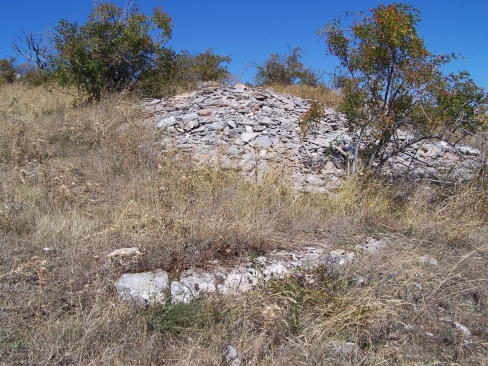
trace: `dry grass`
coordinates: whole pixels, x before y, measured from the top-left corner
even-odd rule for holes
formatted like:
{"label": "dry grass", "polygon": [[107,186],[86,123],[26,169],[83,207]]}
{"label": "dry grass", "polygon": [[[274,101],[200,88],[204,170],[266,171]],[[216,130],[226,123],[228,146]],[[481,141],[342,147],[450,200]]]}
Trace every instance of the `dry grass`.
{"label": "dry grass", "polygon": [[[239,350],[247,365],[306,365],[487,364],[488,355],[486,267],[488,256],[486,223],[488,215],[486,185],[443,188],[360,179],[351,181],[331,196],[313,194],[299,195],[281,182],[282,176],[271,177],[260,186],[242,180],[238,173],[193,167],[190,157],[176,161],[171,153],[160,157],[159,136],[152,128],[137,123],[141,116],[133,101],[116,96],[97,105],[75,108],[65,94],[17,85],[2,85],[0,91],[0,287],[0,357],[2,364],[63,365],[73,364],[224,365],[223,351],[229,343]],[[308,274],[314,278],[313,284],[301,273],[286,280],[269,282],[250,294],[229,298],[207,298],[185,305],[138,309],[120,301],[113,285],[121,272],[163,268],[174,278],[180,271],[191,266],[203,266],[213,257],[236,262],[252,253],[319,243],[352,250],[366,235],[385,239],[393,244],[377,256],[368,256],[337,274],[322,268]],[[115,267],[105,257],[113,249],[137,245],[144,254],[144,260],[129,268]],[[438,265],[422,264],[421,257],[436,258]],[[456,323],[466,326],[473,334],[468,338]]]}
{"label": "dry grass", "polygon": [[289,94],[305,99],[311,99],[316,100],[324,104],[328,107],[336,109],[338,108],[341,102],[341,94],[334,90],[328,88],[324,86],[320,86],[294,85],[272,85],[266,87],[266,88],[278,93],[285,93]]}

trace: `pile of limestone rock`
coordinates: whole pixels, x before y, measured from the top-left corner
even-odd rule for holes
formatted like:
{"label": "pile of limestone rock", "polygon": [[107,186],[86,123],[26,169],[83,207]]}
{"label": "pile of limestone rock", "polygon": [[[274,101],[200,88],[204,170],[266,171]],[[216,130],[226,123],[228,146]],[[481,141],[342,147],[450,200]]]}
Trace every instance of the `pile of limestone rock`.
{"label": "pile of limestone rock", "polygon": [[[150,120],[161,132],[161,143],[164,150],[172,149],[177,154],[187,154],[195,164],[206,164],[215,167],[240,171],[246,177],[259,183],[267,173],[279,173],[296,188],[324,192],[339,185],[342,179],[351,170],[355,136],[347,130],[345,116],[330,108],[325,108],[325,117],[315,126],[304,133],[301,117],[310,107],[311,101],[297,97],[275,93],[270,91],[251,88],[238,84],[231,88],[209,88],[175,96],[167,99],[155,99],[144,103],[144,110],[151,115]],[[465,146],[454,147],[439,141],[430,141],[413,145],[409,150],[391,159],[387,165],[387,173],[395,172],[402,174],[407,170],[416,177],[424,177],[440,171],[462,179],[469,179],[473,167],[477,162],[478,150]],[[407,140],[411,137],[407,132],[398,131],[399,140]]]}

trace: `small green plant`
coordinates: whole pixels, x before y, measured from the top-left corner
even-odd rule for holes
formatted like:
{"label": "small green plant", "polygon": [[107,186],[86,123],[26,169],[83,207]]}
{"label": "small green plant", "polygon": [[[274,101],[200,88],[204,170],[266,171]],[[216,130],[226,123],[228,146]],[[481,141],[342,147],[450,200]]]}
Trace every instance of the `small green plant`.
{"label": "small green plant", "polygon": [[299,126],[301,130],[303,138],[310,133],[312,133],[319,128],[320,121],[326,117],[323,104],[317,101],[312,101],[309,108],[307,112],[303,113],[299,120]]}
{"label": "small green plant", "polygon": [[19,340],[17,340],[11,344],[11,349],[14,350],[19,350],[25,347],[26,343],[26,342]]}
{"label": "small green plant", "polygon": [[146,322],[149,329],[173,335],[182,333],[188,331],[200,329],[204,328],[213,322],[218,322],[220,317],[216,308],[202,299],[193,300],[188,303],[167,304],[163,307],[159,306],[151,308],[145,311]]}

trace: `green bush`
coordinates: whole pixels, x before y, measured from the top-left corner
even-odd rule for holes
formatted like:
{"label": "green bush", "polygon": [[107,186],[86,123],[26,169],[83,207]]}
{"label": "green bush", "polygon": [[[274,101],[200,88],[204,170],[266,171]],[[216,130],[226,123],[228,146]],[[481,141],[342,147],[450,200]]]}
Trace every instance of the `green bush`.
{"label": "green bush", "polygon": [[229,63],[232,59],[228,56],[223,56],[214,54],[212,49],[208,49],[206,52],[193,55],[187,51],[183,51],[178,56],[178,64],[180,76],[183,81],[192,82],[197,82],[201,81],[205,82],[212,81],[222,81],[230,74],[225,66],[221,65],[224,63]]}
{"label": "green bush", "polygon": [[[155,7],[151,16],[147,16],[134,5],[125,10],[109,2],[103,2],[96,5],[87,22],[80,27],[76,22],[71,23],[66,20],[61,20],[56,27],[54,38],[56,54],[51,61],[58,79],[62,85],[68,85],[75,86],[81,92],[86,93],[91,100],[99,100],[104,92],[118,92],[132,86],[139,80],[143,78],[145,73],[150,73],[161,66],[160,58],[168,59],[169,50],[164,46],[172,35],[172,19],[159,7]],[[163,67],[170,69],[174,64],[162,63]],[[152,32],[156,29],[160,30],[158,36],[153,36]]]}
{"label": "green bush", "polygon": [[177,55],[173,50],[168,50],[165,54],[160,56],[156,62],[156,67],[152,70],[145,73],[143,77],[139,80],[138,87],[142,94],[148,94],[159,97],[175,93],[179,90],[194,89],[199,82],[205,82],[212,81],[221,82],[228,77],[229,73],[227,67],[221,64],[231,62],[231,57],[213,54],[212,48],[205,52],[194,55],[187,51],[183,51]]}
{"label": "green bush", "polygon": [[258,85],[273,85],[271,84],[285,85],[300,84],[312,86],[316,86],[321,84],[322,74],[310,68],[306,68],[300,60],[303,52],[300,47],[295,47],[288,55],[284,54],[273,54],[265,61],[260,65],[253,65],[258,69],[255,78],[255,83]]}
{"label": "green bush", "polygon": [[8,59],[0,59],[0,83],[2,82],[6,82],[11,83],[15,81],[16,77],[15,72],[14,60],[15,59],[12,58]]}
{"label": "green bush", "polygon": [[34,86],[38,86],[52,81],[53,75],[50,69],[42,69],[33,64],[29,62],[18,65],[16,69],[19,74],[20,74],[22,78],[22,82],[26,83],[26,84]]}

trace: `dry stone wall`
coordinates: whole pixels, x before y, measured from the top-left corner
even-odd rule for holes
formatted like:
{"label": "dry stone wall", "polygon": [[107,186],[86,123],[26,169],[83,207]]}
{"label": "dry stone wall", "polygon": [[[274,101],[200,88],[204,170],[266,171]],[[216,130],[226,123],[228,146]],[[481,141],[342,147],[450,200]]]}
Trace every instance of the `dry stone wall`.
{"label": "dry stone wall", "polygon": [[[238,84],[232,88],[209,88],[161,100],[157,99],[144,103],[144,109],[152,115],[151,121],[161,132],[161,144],[164,151],[173,148],[176,154],[190,154],[192,161],[198,164],[206,164],[223,169],[234,169],[242,172],[244,176],[259,183],[269,172],[280,172],[295,188],[325,192],[339,185],[342,177],[346,176],[351,165],[355,136],[349,133],[345,125],[345,117],[331,108],[325,108],[325,117],[316,128],[303,135],[300,124],[300,116],[310,108],[311,100],[250,88]],[[480,151],[466,146],[451,146],[444,142],[429,141],[413,145],[412,148],[390,160],[385,173],[409,174],[420,178],[430,175],[444,174],[458,180],[470,179]],[[403,141],[413,138],[408,132],[399,131],[396,138]]]}
{"label": "dry stone wall", "polygon": [[250,179],[260,182],[265,174],[274,171],[286,172],[285,176],[296,187],[312,187],[320,192],[337,185],[340,181],[339,177],[345,174],[343,158],[335,147],[348,150],[352,141],[344,125],[344,116],[330,108],[326,110],[327,117],[321,122],[318,129],[303,137],[299,124],[300,116],[308,110],[310,101],[288,95],[282,95],[265,90],[258,90],[238,85],[233,88],[213,88],[180,95],[164,100],[154,100],[146,103],[145,109],[153,114],[153,122],[163,133],[162,142],[163,148],[167,149],[171,146],[179,153],[183,152],[192,154],[192,160],[199,164],[204,163],[224,169],[237,169]]}
{"label": "dry stone wall", "polygon": [[[192,300],[198,298],[203,294],[224,296],[233,295],[250,291],[258,284],[273,279],[282,279],[295,273],[300,272],[306,279],[308,283],[313,283],[314,279],[310,271],[318,267],[323,267],[333,274],[339,274],[344,267],[360,259],[364,255],[373,255],[388,246],[389,242],[368,237],[353,250],[338,249],[332,250],[319,243],[313,246],[307,246],[298,251],[275,250],[261,256],[245,258],[239,264],[228,264],[215,259],[207,264],[205,269],[190,268],[184,271],[179,278],[170,282],[168,273],[161,270],[139,273],[126,273],[121,276],[115,285],[122,299],[143,305],[154,304],[163,304],[169,301],[173,303],[187,303]],[[114,251],[107,256],[112,262],[131,261],[139,259],[141,255],[137,248],[123,248]],[[421,257],[426,263],[432,259]],[[359,284],[366,279],[358,278]]]}
{"label": "dry stone wall", "polygon": [[[115,285],[122,299],[143,305],[152,304],[164,304],[168,299],[173,303],[186,303],[204,294],[233,295],[250,291],[258,284],[274,278],[283,278],[299,271],[307,271],[320,266],[329,266],[331,270],[337,270],[354,260],[358,256],[353,252],[348,252],[344,250],[326,251],[323,247],[318,246],[314,247],[307,247],[300,251],[292,251],[276,250],[259,257],[245,259],[237,265],[231,265],[215,260],[207,264],[208,269],[189,269],[184,271],[178,280],[169,281],[168,273],[160,270],[138,273],[126,273],[121,276]],[[135,248],[124,248],[110,253],[109,258],[114,259],[133,260],[133,255],[121,257],[120,251],[138,250]]]}

